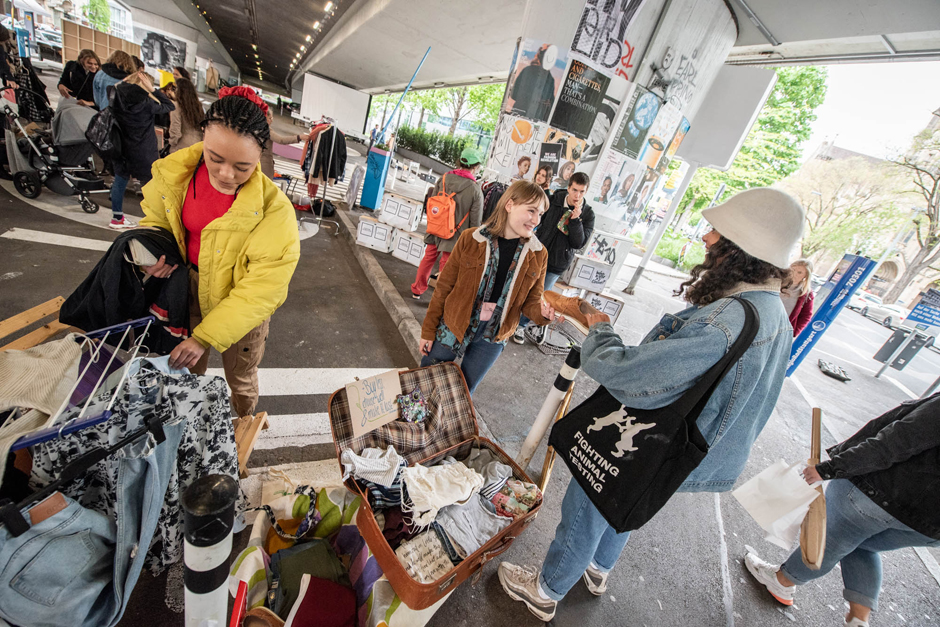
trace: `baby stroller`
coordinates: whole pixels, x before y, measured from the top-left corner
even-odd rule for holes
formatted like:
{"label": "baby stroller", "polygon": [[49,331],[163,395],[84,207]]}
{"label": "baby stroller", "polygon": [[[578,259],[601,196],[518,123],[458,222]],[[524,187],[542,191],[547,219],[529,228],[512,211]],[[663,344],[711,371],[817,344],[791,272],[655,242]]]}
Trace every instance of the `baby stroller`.
{"label": "baby stroller", "polygon": [[[25,198],[37,198],[41,193],[43,185],[59,195],[78,195],[83,211],[93,214],[99,210],[98,204],[89,197],[92,193],[109,193],[109,188],[96,173],[91,158],[94,149],[85,136],[85,131],[96,112],[70,99],[62,99],[52,120],[52,131],[39,131],[28,133],[12,103],[3,101],[3,111],[6,117],[5,132],[6,154],[15,189]],[[13,129],[15,125],[23,136],[18,139]]]}

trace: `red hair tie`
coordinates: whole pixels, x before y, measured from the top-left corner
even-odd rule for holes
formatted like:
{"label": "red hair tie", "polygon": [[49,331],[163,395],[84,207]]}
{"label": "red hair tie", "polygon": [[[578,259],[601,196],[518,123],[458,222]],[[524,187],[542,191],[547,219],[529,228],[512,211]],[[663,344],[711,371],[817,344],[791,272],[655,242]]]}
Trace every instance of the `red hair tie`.
{"label": "red hair tie", "polygon": [[220,99],[231,95],[240,96],[249,100],[258,106],[266,116],[268,112],[268,106],[258,95],[254,90],[247,86],[235,86],[233,87],[226,87],[219,89],[218,96]]}

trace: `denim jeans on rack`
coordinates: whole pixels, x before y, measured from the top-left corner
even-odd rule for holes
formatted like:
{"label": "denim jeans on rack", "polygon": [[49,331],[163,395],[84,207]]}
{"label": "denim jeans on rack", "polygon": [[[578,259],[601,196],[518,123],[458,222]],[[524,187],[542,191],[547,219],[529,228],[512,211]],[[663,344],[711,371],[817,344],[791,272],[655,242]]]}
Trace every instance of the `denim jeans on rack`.
{"label": "denim jeans on rack", "polygon": [[114,454],[119,458],[116,522],[104,515],[86,508],[66,496],[64,509],[28,529],[22,536],[12,537],[4,526],[0,528],[0,617],[13,624],[35,627],[54,627],[66,624],[84,627],[111,627],[120,620],[143,566],[157,523],[170,477],[176,466],[177,451],[187,420],[183,418],[173,423],[164,425],[165,441],[157,446],[150,435]]}

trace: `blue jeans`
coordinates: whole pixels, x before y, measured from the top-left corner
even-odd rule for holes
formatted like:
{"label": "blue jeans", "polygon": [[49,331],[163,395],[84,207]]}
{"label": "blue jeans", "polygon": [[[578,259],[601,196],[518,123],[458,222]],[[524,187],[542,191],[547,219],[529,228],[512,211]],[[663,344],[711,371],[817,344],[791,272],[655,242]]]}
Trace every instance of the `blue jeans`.
{"label": "blue jeans", "polygon": [[[473,339],[465,351],[461,364],[461,368],[471,395],[500,355],[504,348],[503,344],[489,342],[482,338],[489,324],[480,325]],[[434,340],[430,353],[422,358],[420,366],[424,367],[443,362],[454,362],[457,358],[456,353],[439,342]],[[499,323],[494,318],[491,323]]]}
{"label": "blue jeans", "polygon": [[110,193],[110,197],[113,219],[119,221],[123,219],[123,201],[125,192],[129,181],[128,177],[115,174],[111,187]]}
{"label": "blue jeans", "polygon": [[561,507],[562,517],[541,569],[540,581],[542,589],[553,600],[560,601],[571,588],[576,584],[592,561],[603,572],[609,572],[616,563],[629,538],[630,532],[618,533],[611,527],[595,507],[578,483],[572,477],[565,494]]}
{"label": "blue jeans", "polygon": [[[544,287],[544,291],[548,291],[552,289],[559,278],[560,274],[550,272],[546,272]],[[529,324],[530,319],[523,315],[522,314],[519,325],[519,328],[523,328]]]}
{"label": "blue jeans", "polygon": [[41,627],[69,624],[79,626],[109,627],[119,622],[142,568],[158,522],[170,478],[176,468],[177,451],[186,423],[185,419],[163,426],[167,440],[155,447],[148,436],[124,449],[119,463],[115,520],[65,497],[66,507],[14,539],[5,528],[0,528],[0,564],[4,565],[0,574],[0,617],[13,624]]}
{"label": "blue jeans", "polygon": [[826,546],[823,562],[819,570],[812,571],[803,563],[800,550],[794,551],[781,568],[784,575],[799,586],[828,574],[839,562],[844,584],[843,596],[848,601],[877,610],[882,578],[881,552],[915,546],[940,546],[940,542],[916,531],[899,521],[871,500],[848,479],[838,479],[830,482],[826,492]]}
{"label": "blue jeans", "polygon": [[[118,174],[119,168],[115,167],[115,175],[111,186],[110,197],[112,212],[112,218],[119,221],[123,219],[123,205],[124,195],[131,176],[129,172]],[[137,176],[142,186],[151,180],[152,176],[148,169],[146,174],[142,176]]]}

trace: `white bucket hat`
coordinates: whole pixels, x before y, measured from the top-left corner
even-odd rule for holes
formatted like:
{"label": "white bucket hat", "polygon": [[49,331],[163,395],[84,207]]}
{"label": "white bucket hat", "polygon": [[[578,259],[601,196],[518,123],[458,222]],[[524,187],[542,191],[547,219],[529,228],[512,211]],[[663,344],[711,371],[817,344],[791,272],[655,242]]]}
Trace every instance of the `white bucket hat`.
{"label": "white bucket hat", "polygon": [[805,220],[805,210],[795,198],[785,192],[771,188],[755,188],[740,192],[722,204],[703,210],[702,215],[721,235],[734,243],[751,256],[770,263],[779,268],[788,268],[791,251],[802,237]]}

